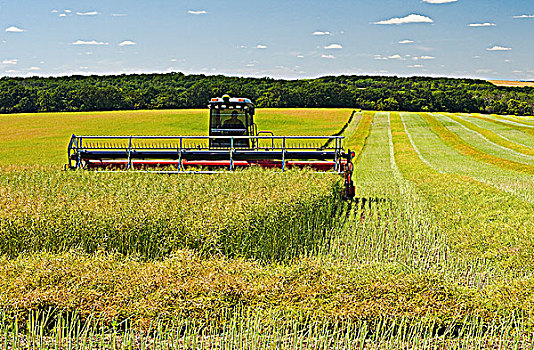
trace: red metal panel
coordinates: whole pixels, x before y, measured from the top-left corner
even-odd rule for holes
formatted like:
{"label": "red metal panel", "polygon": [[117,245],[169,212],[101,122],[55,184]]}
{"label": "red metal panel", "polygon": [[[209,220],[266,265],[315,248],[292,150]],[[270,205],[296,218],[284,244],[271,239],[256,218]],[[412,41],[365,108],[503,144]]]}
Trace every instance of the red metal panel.
{"label": "red metal panel", "polygon": [[[336,163],[333,161],[285,161],[285,167],[290,168],[304,168],[309,167],[317,170],[326,171],[334,169]],[[224,168],[229,169],[230,165],[230,160],[214,161],[188,161],[184,160],[181,165],[186,168],[190,167],[213,168]],[[255,161],[233,161],[233,167],[240,168],[255,166],[259,166],[263,168],[282,168],[282,162],[270,160],[259,160]],[[176,161],[131,161],[132,168],[146,168],[173,167],[178,168],[180,162]],[[126,168],[129,163],[125,160],[110,160],[106,161],[87,161],[87,166],[89,169],[102,168]],[[346,160],[342,160],[341,165],[341,171],[345,169]]]}

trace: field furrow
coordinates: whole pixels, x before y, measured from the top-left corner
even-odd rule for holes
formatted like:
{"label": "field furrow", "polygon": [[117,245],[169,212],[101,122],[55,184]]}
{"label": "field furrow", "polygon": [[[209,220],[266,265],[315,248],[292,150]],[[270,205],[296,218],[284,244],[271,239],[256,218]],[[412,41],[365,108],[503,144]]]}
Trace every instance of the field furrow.
{"label": "field furrow", "polygon": [[[456,116],[472,123],[483,129],[491,131],[497,134],[505,139],[509,141],[529,148],[534,150],[534,138],[529,134],[523,132],[517,129],[510,125],[498,124],[474,117],[470,114],[455,114]],[[449,113],[440,113],[442,114],[449,115]]]}
{"label": "field furrow", "polygon": [[522,116],[502,115],[492,114],[490,115],[485,115],[488,117],[503,121],[508,121],[514,124],[523,125],[529,127],[534,127],[534,117]]}
{"label": "field furrow", "polygon": [[534,204],[534,176],[529,174],[524,173],[499,167],[460,153],[431,131],[427,124],[418,113],[402,113],[401,116],[406,128],[406,132],[412,135],[412,143],[416,146],[419,151],[419,156],[426,161],[427,164],[437,171],[443,173],[449,173],[467,176],[482,182],[490,184],[504,191],[506,191]]}
{"label": "field furrow", "polygon": [[[461,255],[469,259],[477,259],[492,260],[496,265],[506,269],[522,266],[517,271],[526,273],[522,267],[525,261],[528,261],[534,252],[534,219],[531,214],[534,209],[533,205],[488,185],[466,177],[453,174],[442,174],[435,171],[423,162],[411,144],[399,115],[392,112],[391,122],[396,161],[403,175],[412,180],[428,201],[442,229],[448,232],[449,244]],[[513,266],[520,261],[520,265]]]}
{"label": "field furrow", "polygon": [[406,134],[409,140],[411,145],[419,157],[421,161],[438,172],[444,172],[434,165],[430,160],[432,160],[433,156],[434,155],[426,155],[422,154],[418,147],[416,142],[414,142],[414,137],[416,137],[419,135],[417,133],[413,134],[416,136],[412,137],[412,135],[406,125],[404,113],[399,113],[399,116],[404,128]]}
{"label": "field furrow", "polygon": [[457,135],[462,140],[467,144],[486,154],[500,158],[506,159],[515,162],[534,166],[534,156],[521,153],[496,143],[490,140],[476,131],[472,130],[453,119],[448,118],[441,114],[433,114],[434,117],[450,131]]}
{"label": "field furrow", "polygon": [[346,129],[344,133],[345,139],[345,147],[350,149],[355,152],[356,156],[355,155],[356,161],[361,154],[364,148],[371,129],[373,120],[374,112],[365,112],[361,113],[356,113],[357,117],[353,121]]}
{"label": "field furrow", "polygon": [[473,117],[482,120],[501,125],[510,127],[510,126],[527,134],[534,135],[534,125],[522,123],[518,121],[512,120],[503,116],[489,116],[478,114],[472,114]]}
{"label": "field furrow", "polygon": [[355,166],[354,179],[358,186],[356,202],[352,204],[350,216],[344,228],[332,243],[329,254],[360,263],[375,263],[386,264],[399,263],[413,271],[426,272],[435,270],[435,266],[440,266],[445,258],[447,249],[444,237],[439,234],[424,200],[418,196],[411,182],[403,179],[395,164],[390,143],[389,120],[389,113],[377,112],[374,116],[371,131],[362,154]]}
{"label": "field furrow", "polygon": [[518,143],[513,142],[494,132],[490,130],[483,128],[460,117],[456,115],[452,114],[441,114],[446,116],[460,124],[466,128],[472,131],[476,132],[482,136],[487,140],[495,144],[529,156],[534,156],[534,148],[530,148]]}
{"label": "field furrow", "polygon": [[530,174],[534,174],[534,165],[526,164],[499,157],[482,151],[469,144],[461,138],[455,133],[449,130],[437,117],[427,113],[421,114],[421,117],[426,121],[432,131],[440,137],[447,143],[463,154],[497,166]]}

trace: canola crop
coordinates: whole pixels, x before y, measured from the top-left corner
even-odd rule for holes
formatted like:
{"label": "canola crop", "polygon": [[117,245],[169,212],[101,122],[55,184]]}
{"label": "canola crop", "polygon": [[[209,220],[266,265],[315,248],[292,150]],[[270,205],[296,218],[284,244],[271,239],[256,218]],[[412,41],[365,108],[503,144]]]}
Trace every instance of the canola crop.
{"label": "canola crop", "polygon": [[56,253],[76,249],[89,253],[101,250],[139,256],[147,259],[164,257],[179,249],[188,248],[208,255],[219,254],[251,258],[285,260],[313,249],[324,241],[336,223],[336,214],[340,207],[339,180],[337,176],[323,176],[304,171],[291,171],[280,173],[258,170],[245,171],[220,175],[174,176],[150,174],[37,171],[8,171],[0,176],[0,254],[15,257],[22,253],[43,251]]}
{"label": "canola crop", "polygon": [[[66,339],[74,321],[87,325],[86,343],[114,340],[119,348],[141,343],[148,347],[158,341],[162,348],[210,348],[241,344],[241,348],[267,348],[275,342],[279,348],[353,348],[386,349],[411,348],[532,348],[534,286],[531,276],[534,258],[533,179],[529,164],[505,158],[514,151],[529,155],[528,143],[509,142],[497,129],[486,132],[476,117],[413,113],[357,112],[344,130],[346,146],[356,151],[354,179],[359,190],[353,203],[339,202],[339,178],[296,171],[283,174],[253,170],[216,177],[173,178],[159,175],[74,173],[38,171],[4,171],[0,180],[3,228],[20,236],[4,235],[0,265],[0,317],[0,334],[12,335],[15,324],[37,340],[42,324],[31,325],[47,311],[51,316],[43,343]],[[69,223],[68,230],[59,224],[45,229],[45,222]],[[466,128],[447,128],[451,118]],[[19,338],[13,337],[8,343],[16,345]],[[466,138],[467,133],[484,136]],[[487,153],[492,148],[498,155]]]}

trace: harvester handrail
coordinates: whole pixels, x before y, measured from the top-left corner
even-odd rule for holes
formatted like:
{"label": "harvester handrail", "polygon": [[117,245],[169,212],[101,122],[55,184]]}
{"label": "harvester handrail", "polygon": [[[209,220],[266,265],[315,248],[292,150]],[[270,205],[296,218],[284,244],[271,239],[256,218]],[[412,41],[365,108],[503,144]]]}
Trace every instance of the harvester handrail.
{"label": "harvester handrail", "polygon": [[[197,162],[209,166],[215,162],[228,165],[229,170],[233,170],[236,166],[243,166],[243,162],[249,164],[255,164],[259,162],[268,166],[280,166],[283,172],[287,166],[293,166],[298,163],[320,166],[331,166],[336,173],[343,173],[343,166],[348,160],[342,146],[343,136],[326,136],[322,135],[312,136],[300,136],[296,135],[280,136],[246,136],[232,135],[216,136],[194,135],[172,136],[156,135],[152,136],[142,135],[115,136],[111,135],[72,135],[68,148],[69,168],[74,169],[81,168],[86,165],[105,164],[111,165],[115,162],[125,165],[126,170],[130,170],[140,162],[149,165],[168,160],[172,163],[177,165],[179,171],[184,171],[185,166]],[[214,146],[205,140],[221,139],[230,141],[229,147],[224,145],[220,147]],[[252,139],[257,141],[250,147],[234,142],[240,139]],[[324,140],[335,140],[330,146],[325,147]],[[259,144],[260,139],[267,141],[265,145]]]}
{"label": "harvester handrail", "polygon": [[106,139],[171,139],[226,139],[230,138],[243,139],[308,139],[344,139],[344,136],[276,136],[239,136],[235,135],[221,136],[166,136],[159,135],[151,136],[142,135],[136,136],[137,135],[127,136],[116,136],[104,135],[100,136],[96,135],[73,135],[73,138],[78,138],[89,139],[93,138]]}

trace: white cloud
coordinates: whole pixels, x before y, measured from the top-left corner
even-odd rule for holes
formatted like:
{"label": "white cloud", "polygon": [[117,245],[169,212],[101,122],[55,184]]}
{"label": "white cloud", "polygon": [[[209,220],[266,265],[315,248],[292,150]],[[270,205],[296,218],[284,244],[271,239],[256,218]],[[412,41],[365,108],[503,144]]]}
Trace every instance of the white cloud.
{"label": "white cloud", "polygon": [[123,17],[127,16],[127,14],[123,14],[119,13],[117,14],[111,14],[112,17]]}
{"label": "white cloud", "polygon": [[401,55],[397,54],[392,54],[394,55],[386,56],[378,55],[374,55],[374,59],[377,60],[406,60]]}
{"label": "white cloud", "polygon": [[483,27],[496,26],[496,24],[494,23],[486,22],[484,23],[472,23],[468,24],[468,26],[473,27]]}
{"label": "white cloud", "polygon": [[304,58],[304,56],[300,54],[295,57],[299,58]]}
{"label": "white cloud", "polygon": [[95,11],[92,11],[88,12],[76,12],[76,15],[81,16],[94,16],[99,14],[99,12]]}
{"label": "white cloud", "polygon": [[316,31],[311,35],[318,36],[330,35],[332,34],[328,31]]}
{"label": "white cloud", "polygon": [[16,65],[18,63],[18,59],[5,59],[7,60],[3,60],[1,63],[5,65]]}
{"label": "white cloud", "polygon": [[60,14],[59,13],[59,17],[64,17],[68,16],[64,13]]}
{"label": "white cloud", "polygon": [[56,9],[52,10],[51,9],[51,13],[56,13],[60,12]]}
{"label": "white cloud", "polygon": [[534,15],[530,15],[525,14],[521,15],[514,16],[512,17],[518,19],[529,18],[534,18]]}
{"label": "white cloud", "polygon": [[389,19],[375,22],[372,24],[385,25],[396,25],[412,23],[433,23],[434,21],[430,18],[429,17],[417,14],[411,14],[409,15],[404,17],[398,18],[400,17],[396,17]]}
{"label": "white cloud", "polygon": [[511,48],[505,47],[496,45],[494,46],[485,50],[490,51],[509,51],[513,49]]}
{"label": "white cloud", "polygon": [[194,15],[200,15],[205,14],[208,12],[204,10],[189,10],[188,13]]}
{"label": "white cloud", "polygon": [[33,66],[28,69],[31,71],[36,71],[40,70],[40,67]]}
{"label": "white cloud", "polygon": [[422,1],[431,4],[442,4],[455,2],[458,0],[424,0]]}
{"label": "white cloud", "polygon": [[420,68],[424,66],[422,65],[417,64],[415,65],[410,65],[407,67],[412,68]]}
{"label": "white cloud", "polygon": [[118,44],[118,45],[122,47],[125,46],[129,46],[136,45],[136,42],[128,40],[125,40]]}
{"label": "white cloud", "polygon": [[26,31],[18,27],[14,26],[10,26],[5,29],[5,32],[9,32],[18,33]]}
{"label": "white cloud", "polygon": [[402,40],[397,43],[401,44],[410,44],[415,42],[413,40],[405,39],[407,40]]}
{"label": "white cloud", "polygon": [[335,59],[335,56],[333,55],[327,54],[329,55],[325,54],[323,54],[322,53],[321,58],[331,59]]}
{"label": "white cloud", "polygon": [[268,47],[265,45],[259,44],[255,47],[258,49],[265,49]]}
{"label": "white cloud", "polygon": [[72,11],[68,9],[64,10],[65,13],[71,13]]}
{"label": "white cloud", "polygon": [[7,70],[4,72],[9,73],[17,73],[17,70],[10,69],[12,70]]}
{"label": "white cloud", "polygon": [[415,56],[411,58],[413,59],[411,60],[432,60],[436,58],[432,56],[421,56],[419,57]]}
{"label": "white cloud", "polygon": [[82,40],[78,40],[74,42],[73,41],[72,45],[107,45],[110,43],[104,42],[99,42],[95,40],[87,41]]}
{"label": "white cloud", "polygon": [[342,45],[335,43],[329,45],[324,47],[324,49],[341,49],[343,48]]}

